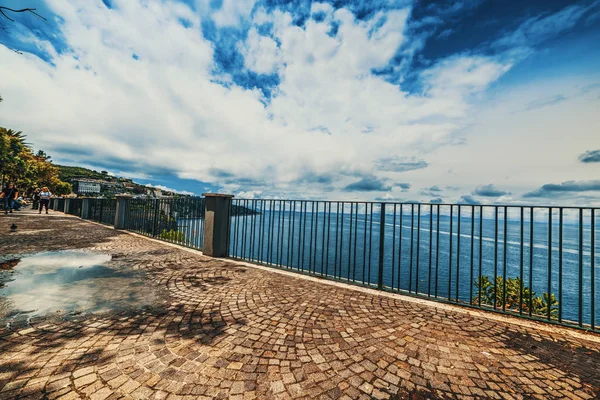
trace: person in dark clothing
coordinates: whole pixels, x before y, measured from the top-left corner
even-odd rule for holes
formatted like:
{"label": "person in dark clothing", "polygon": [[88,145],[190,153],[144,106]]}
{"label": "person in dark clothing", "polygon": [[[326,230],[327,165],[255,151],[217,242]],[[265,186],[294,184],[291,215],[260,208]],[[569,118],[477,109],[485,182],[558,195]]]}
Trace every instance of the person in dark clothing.
{"label": "person in dark clothing", "polygon": [[45,206],[46,212],[47,215],[48,213],[48,208],[50,200],[52,196],[52,194],[47,187],[43,187],[41,191],[40,192],[40,201],[39,214],[41,214]]}
{"label": "person in dark clothing", "polygon": [[32,199],[33,203],[32,204],[32,208],[33,210],[37,210],[39,206],[40,200],[40,193],[41,189],[40,188],[36,188],[32,195]]}
{"label": "person in dark clothing", "polygon": [[0,194],[0,198],[4,204],[4,208],[5,214],[12,213],[14,207],[14,203],[18,196],[18,191],[16,187],[15,187],[13,183],[9,183],[9,185],[5,188],[4,188]]}

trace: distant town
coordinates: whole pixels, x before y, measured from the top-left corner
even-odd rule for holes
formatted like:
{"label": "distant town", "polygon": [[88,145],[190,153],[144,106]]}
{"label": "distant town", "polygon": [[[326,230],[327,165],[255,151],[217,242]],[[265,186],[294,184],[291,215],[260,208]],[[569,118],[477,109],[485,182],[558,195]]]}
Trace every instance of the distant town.
{"label": "distant town", "polygon": [[165,198],[174,197],[175,195],[184,196],[171,191],[162,190],[162,189],[140,184],[135,182],[131,178],[118,177],[110,174],[106,171],[96,171],[85,168],[59,165],[55,165],[59,170],[61,180],[72,184],[72,195],[84,197],[100,197],[111,198],[118,194],[128,194],[134,197],[146,197]]}

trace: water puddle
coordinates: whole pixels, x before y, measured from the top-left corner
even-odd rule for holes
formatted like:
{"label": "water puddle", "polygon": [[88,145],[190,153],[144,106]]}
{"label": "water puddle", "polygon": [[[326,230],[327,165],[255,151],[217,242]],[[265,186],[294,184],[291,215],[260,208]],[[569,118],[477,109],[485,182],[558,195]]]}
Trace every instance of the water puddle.
{"label": "water puddle", "polygon": [[156,306],[164,301],[156,287],[145,283],[143,272],[133,270],[124,265],[115,265],[111,261],[111,256],[106,254],[77,251],[40,252],[17,259],[0,260],[0,323],[9,327],[18,322],[22,323],[38,317],[66,317],[70,315],[81,315]]}

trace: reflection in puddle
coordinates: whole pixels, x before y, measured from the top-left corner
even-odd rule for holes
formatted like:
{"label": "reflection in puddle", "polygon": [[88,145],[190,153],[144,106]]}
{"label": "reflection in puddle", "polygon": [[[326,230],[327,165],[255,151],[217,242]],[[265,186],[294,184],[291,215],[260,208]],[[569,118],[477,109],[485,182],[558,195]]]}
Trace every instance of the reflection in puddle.
{"label": "reflection in puddle", "polygon": [[20,320],[27,320],[32,317],[84,313],[96,313],[155,305],[159,300],[157,289],[144,283],[143,273],[123,267],[108,266],[112,256],[103,254],[77,251],[59,251],[57,252],[46,252],[0,262],[0,321],[3,325]]}

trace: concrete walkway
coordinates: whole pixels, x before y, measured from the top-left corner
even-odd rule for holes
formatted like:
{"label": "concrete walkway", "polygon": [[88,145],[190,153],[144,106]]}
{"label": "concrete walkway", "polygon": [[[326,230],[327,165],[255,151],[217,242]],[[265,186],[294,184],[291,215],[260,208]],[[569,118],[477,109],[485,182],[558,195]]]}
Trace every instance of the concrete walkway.
{"label": "concrete walkway", "polygon": [[[99,295],[108,303],[126,299],[141,286],[161,292],[161,301],[138,309],[125,309],[80,316],[57,313],[30,320],[31,324],[0,329],[0,399],[30,398],[65,399],[215,399],[301,399],[540,398],[600,398],[600,337],[518,320],[456,310],[451,307],[358,290],[207,257],[189,251],[50,211],[48,216],[22,212],[0,217],[0,254],[5,261],[25,253],[69,249],[84,249],[113,255],[109,268],[141,272],[140,282],[126,286],[105,285]],[[17,233],[8,233],[13,222],[18,225]]]}

